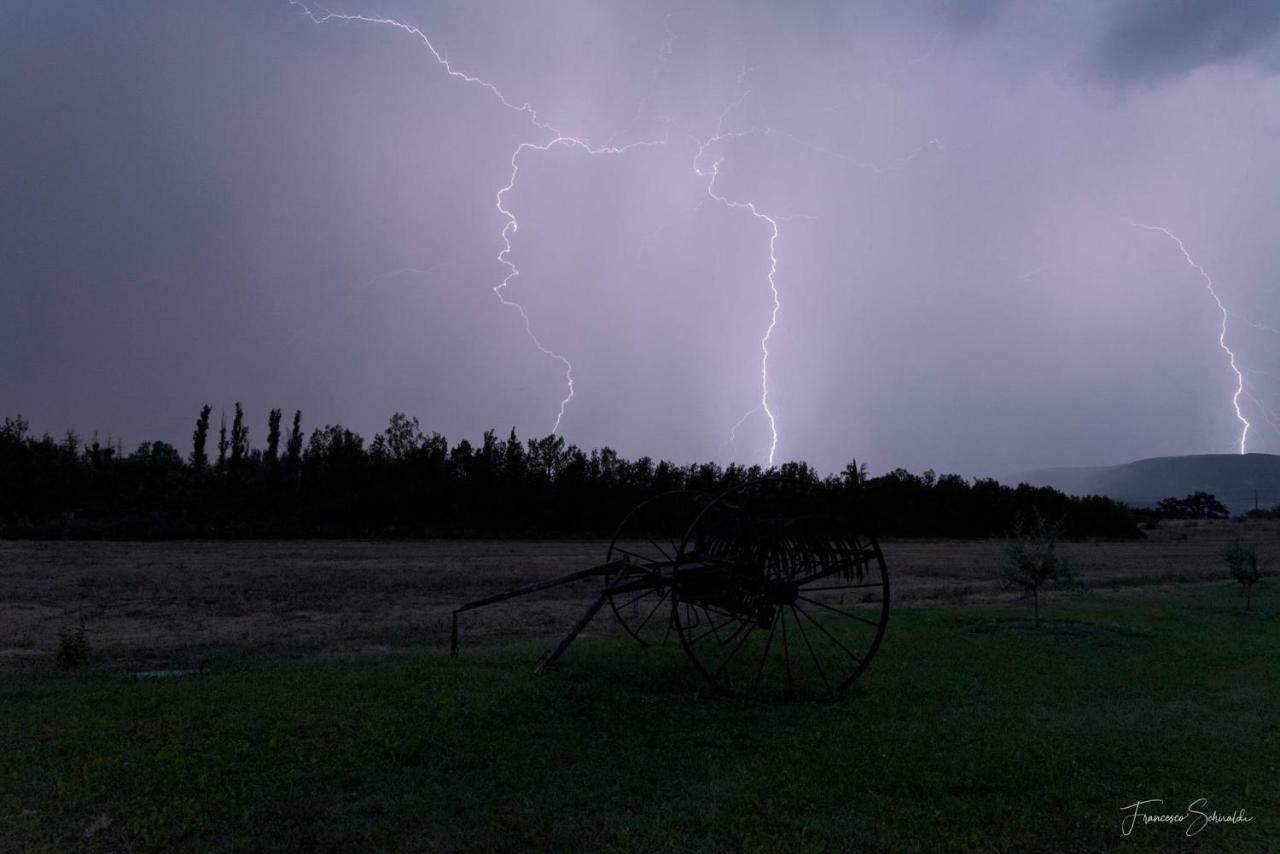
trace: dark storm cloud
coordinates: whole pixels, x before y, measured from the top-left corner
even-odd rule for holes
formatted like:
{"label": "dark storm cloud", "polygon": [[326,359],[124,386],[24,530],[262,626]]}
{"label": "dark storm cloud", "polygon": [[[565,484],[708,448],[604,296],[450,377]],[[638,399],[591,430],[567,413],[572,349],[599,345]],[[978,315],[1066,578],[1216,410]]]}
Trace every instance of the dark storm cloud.
{"label": "dark storm cloud", "polygon": [[1152,82],[1191,71],[1201,66],[1241,59],[1274,60],[1280,27],[1280,3],[1275,0],[1145,0],[1122,5],[1108,22],[1097,56],[1097,72],[1106,79],[1120,84]]}
{"label": "dark storm cloud", "polygon": [[[1126,217],[1170,228],[1213,277],[1233,319],[1228,337],[1246,368],[1251,451],[1280,450],[1279,336],[1280,218],[1280,77],[1258,72],[1276,38],[1267,6],[1143,5],[1114,16],[1103,3],[870,2],[729,0],[651,4],[617,0],[347,0],[343,10],[398,17],[422,27],[460,69],[484,77],[564,130],[616,143],[666,136],[666,145],[593,158],[578,150],[526,151],[505,202],[519,219],[509,255],[521,272],[505,293],[521,301],[539,338],[574,362],[575,395],[560,426],[569,442],[670,459],[762,462],[771,437],[761,411],[761,335],[770,317],[769,228],[747,210],[714,203],[692,161],[723,115],[725,136],[701,162],[719,162],[721,193],[779,217],[777,326],[769,343],[770,404],[777,416],[780,455],[837,471],[853,456],[879,470],[900,466],[985,474],[1232,448],[1239,438],[1214,303],[1170,239],[1126,225]],[[0,417],[22,412],[38,429],[187,444],[201,403],[228,410],[241,400],[261,440],[269,407],[302,408],[306,427],[338,422],[371,436],[398,409],[456,440],[493,428],[545,435],[567,390],[562,365],[534,348],[517,313],[495,299],[503,225],[494,194],[510,180],[514,147],[548,137],[484,89],[444,74],[419,41],[387,25],[317,24],[285,0],[172,3],[155,0],[0,0]],[[1078,74],[1107,32],[1107,62]]]}

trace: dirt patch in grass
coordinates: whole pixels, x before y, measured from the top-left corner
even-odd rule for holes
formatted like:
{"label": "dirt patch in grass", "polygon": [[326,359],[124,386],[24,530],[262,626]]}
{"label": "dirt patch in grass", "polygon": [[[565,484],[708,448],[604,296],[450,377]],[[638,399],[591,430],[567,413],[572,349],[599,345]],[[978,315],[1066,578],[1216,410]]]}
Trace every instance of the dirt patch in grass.
{"label": "dirt patch in grass", "polygon": [[[607,544],[593,541],[433,541],[0,542],[0,671],[50,667],[60,634],[84,623],[94,665],[147,669],[188,668],[225,660],[378,654],[402,648],[447,645],[451,611],[463,602],[603,562]],[[1215,522],[1157,530],[1145,541],[1067,543],[1059,546],[1093,597],[1127,596],[1162,597],[1226,581],[1220,553],[1227,543],[1240,539],[1257,543],[1264,568],[1280,557],[1280,526],[1273,522]],[[1000,577],[1002,541],[915,540],[883,542],[895,605],[1014,602]],[[583,611],[597,588],[584,581],[464,615],[461,641],[469,647],[517,638],[545,639],[549,645]],[[613,622],[603,613],[589,626],[588,635],[614,631]]]}

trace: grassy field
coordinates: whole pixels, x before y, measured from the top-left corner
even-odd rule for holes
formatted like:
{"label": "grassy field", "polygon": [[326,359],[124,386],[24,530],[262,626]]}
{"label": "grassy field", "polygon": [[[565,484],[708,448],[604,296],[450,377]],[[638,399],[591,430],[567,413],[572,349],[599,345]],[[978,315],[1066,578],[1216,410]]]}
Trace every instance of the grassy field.
{"label": "grassy field", "polygon": [[[434,541],[0,542],[0,673],[46,668],[52,659],[60,633],[85,624],[99,665],[159,669],[331,655],[374,655],[447,643],[450,611],[462,602],[599,563],[608,544],[594,541]],[[1280,523],[1263,521],[1164,524],[1141,541],[1063,543],[1060,548],[1095,598],[1139,592],[1158,596],[1223,579],[1222,549],[1236,539],[1256,544],[1264,567],[1280,565]],[[1000,540],[919,540],[884,542],[896,604],[1008,601],[1011,594],[1002,588]],[[553,638],[579,614],[590,593],[590,584],[560,588],[470,615],[467,636],[479,640]],[[589,631],[608,634],[611,621],[598,620]]]}
{"label": "grassy field", "polygon": [[[642,649],[616,637],[585,638],[549,676],[529,672],[541,646],[527,642],[465,651],[456,661],[434,650],[326,660],[216,663],[186,678],[138,680],[110,667],[64,675],[46,671],[9,673],[0,687],[0,851],[650,850],[1055,851],[1271,851],[1280,848],[1280,593],[1274,583],[1261,585],[1249,614],[1231,586],[1218,582],[1163,594],[1098,595],[1050,600],[1039,631],[1022,604],[917,605],[895,609],[882,653],[848,697],[836,705],[744,702],[709,695],[679,648]],[[1149,813],[1181,813],[1198,797],[1223,815],[1244,808],[1251,823],[1211,825],[1189,838],[1186,825],[1152,824],[1122,835],[1123,807],[1154,797]]]}

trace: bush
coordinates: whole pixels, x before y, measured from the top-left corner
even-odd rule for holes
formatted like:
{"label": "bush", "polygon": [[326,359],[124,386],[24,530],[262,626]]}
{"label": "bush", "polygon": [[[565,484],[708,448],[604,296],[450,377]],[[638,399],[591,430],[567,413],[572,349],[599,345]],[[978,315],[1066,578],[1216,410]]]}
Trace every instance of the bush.
{"label": "bush", "polygon": [[85,627],[82,622],[73,632],[60,634],[59,646],[55,658],[57,665],[64,670],[74,670],[88,664],[90,650]]}
{"label": "bush", "polygon": [[1256,546],[1252,544],[1242,544],[1238,542],[1228,547],[1223,554],[1224,561],[1227,565],[1232,578],[1242,586],[1242,591],[1246,596],[1246,610],[1251,610],[1251,594],[1252,586],[1258,582],[1260,575]]}

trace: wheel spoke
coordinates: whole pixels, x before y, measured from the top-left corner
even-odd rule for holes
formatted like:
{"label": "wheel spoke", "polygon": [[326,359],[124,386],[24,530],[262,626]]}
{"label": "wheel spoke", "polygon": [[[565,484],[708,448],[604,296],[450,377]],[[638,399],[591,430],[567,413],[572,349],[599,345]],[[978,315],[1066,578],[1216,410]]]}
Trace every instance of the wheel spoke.
{"label": "wheel spoke", "polygon": [[646,538],[650,544],[662,554],[664,558],[668,563],[672,562],[672,557],[656,542],[650,538]]}
{"label": "wheel spoke", "polygon": [[[829,695],[834,696],[832,689],[820,661],[809,640],[802,623],[797,615],[795,620],[805,644],[815,664]],[[795,614],[794,606],[790,606]]]}
{"label": "wheel spoke", "polygon": [[806,617],[835,644],[855,661],[859,664],[863,664],[863,659],[853,653],[838,640],[830,631],[811,615],[797,604],[795,608]]}
{"label": "wheel spoke", "polygon": [[874,627],[879,628],[880,623],[849,612],[844,611],[816,600],[803,596],[798,595],[797,598],[826,609],[851,619],[853,619]]}
{"label": "wheel spoke", "polygon": [[717,626],[712,618],[710,613],[705,605],[701,606],[703,611],[706,616],[708,622],[712,627],[712,631],[715,635],[717,641],[720,641],[723,646],[723,642],[720,638],[719,629],[720,628],[728,624],[729,620]]}
{"label": "wheel spoke", "polygon": [[665,590],[659,597],[658,601],[642,622],[637,627],[635,631],[638,634],[650,620],[667,597],[668,593]]}
{"label": "wheel spoke", "polygon": [[[777,630],[779,621],[775,619],[771,628],[755,677],[753,681],[751,690],[753,694],[756,692],[766,663],[773,639]],[[777,614],[781,616],[781,610]]]}
{"label": "wheel spoke", "polygon": [[655,592],[653,588],[647,588],[643,590],[636,596],[617,606],[618,610],[622,610],[643,598]]}
{"label": "wheel spoke", "polygon": [[[712,627],[697,636],[689,638],[689,645],[691,646],[700,640],[714,633],[717,635],[717,640],[720,640],[718,634],[718,630],[734,622],[734,619],[728,619],[717,626],[708,615],[708,622]],[[731,641],[737,636],[737,631],[726,641],[720,641],[720,645],[722,646]]]}
{"label": "wheel spoke", "polygon": [[788,682],[788,687],[790,692],[794,693],[794,686],[789,653],[789,644],[785,616],[785,611],[779,610],[779,617],[782,622],[782,630],[784,657],[785,666]]}

